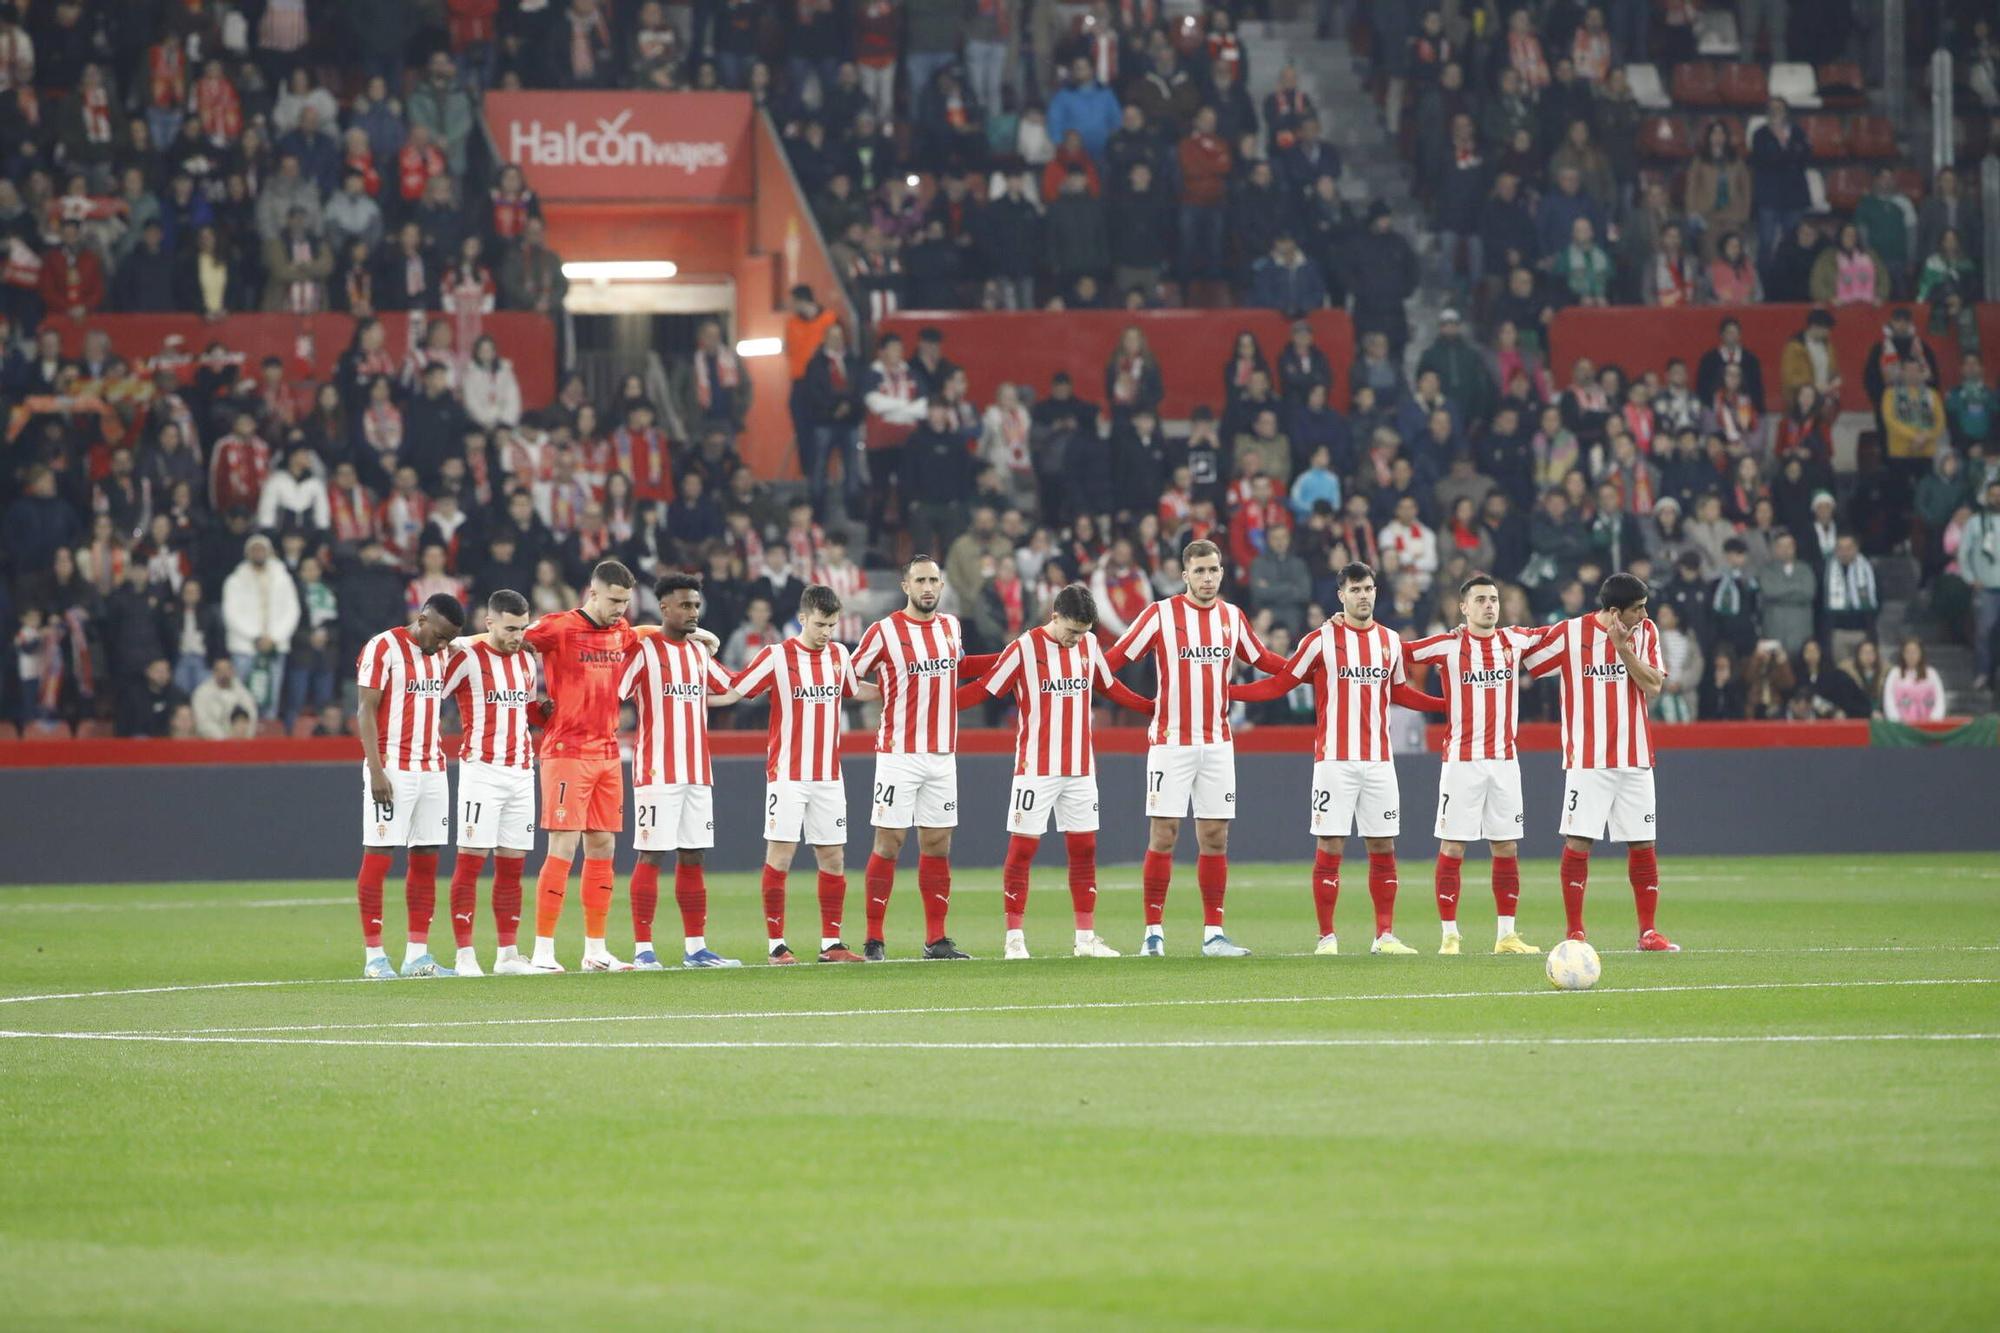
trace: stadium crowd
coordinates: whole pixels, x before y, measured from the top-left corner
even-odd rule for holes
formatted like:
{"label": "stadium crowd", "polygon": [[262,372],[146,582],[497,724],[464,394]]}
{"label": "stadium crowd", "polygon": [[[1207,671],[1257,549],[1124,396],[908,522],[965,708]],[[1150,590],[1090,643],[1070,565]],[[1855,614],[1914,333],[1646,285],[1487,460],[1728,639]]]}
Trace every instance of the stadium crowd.
{"label": "stadium crowd", "polygon": [[[1002,0],[808,0],[802,4],[495,0],[206,3],[68,0],[0,9],[0,121],[10,132],[0,203],[9,467],[0,482],[6,715],[23,723],[159,736],[341,731],[358,646],[441,591],[472,601],[513,586],[540,612],[567,608],[596,559],[698,570],[730,666],[781,635],[808,580],[851,594],[909,549],[937,551],[974,647],[990,652],[1037,620],[1064,581],[1090,581],[1109,632],[1177,585],[1179,546],[1205,535],[1228,551],[1230,586],[1278,652],[1333,607],[1332,571],[1359,558],[1384,572],[1383,621],[1413,634],[1455,619],[1451,591],[1475,568],[1504,578],[1510,624],[1574,615],[1603,574],[1627,568],[1651,581],[1670,670],[1660,717],[1942,716],[1944,689],[1916,646],[1878,645],[1873,555],[1908,549],[1922,561],[1935,609],[1978,641],[1985,678],[2000,607],[2000,470],[1993,394],[1976,355],[1941,366],[1923,330],[1946,318],[1965,348],[1972,202],[1941,172],[1919,210],[1886,195],[1812,262],[1780,104],[1739,161],[1727,141],[1677,204],[1617,153],[1630,4],[1457,5],[1470,40],[1397,5],[1361,6],[1394,129],[1407,117],[1446,280],[1464,295],[1406,375],[1404,302],[1422,280],[1415,246],[1383,203],[1351,203],[1313,108],[1288,77],[1253,104],[1230,5],[1182,23],[1147,2],[1095,6],[1074,26],[1063,7]],[[656,401],[635,376],[602,402],[571,376],[551,403],[530,403],[479,321],[488,310],[561,311],[562,271],[517,168],[489,162],[475,123],[482,88],[748,88],[775,116],[864,322],[850,330],[809,289],[796,292],[786,341],[804,496],[756,475],[738,456],[749,378],[716,324]],[[1240,337],[1191,422],[1162,422],[1159,366],[1135,327],[1107,362],[974,400],[942,337],[877,338],[879,319],[900,307],[1241,304],[1290,312],[1344,304],[1361,332],[1353,364],[1335,368],[1302,322],[1282,348]],[[1842,384],[1819,315],[1765,368],[1727,320],[1698,364],[1551,367],[1542,331],[1566,302],[1792,299],[1797,276],[1822,304],[1905,295],[1859,386]],[[203,359],[176,369],[127,361],[100,329],[64,357],[44,314],[259,309],[362,317],[331,381],[299,385],[282,364]],[[1881,464],[1836,479],[1830,430],[1842,407],[1876,414]],[[389,347],[375,313],[424,311],[416,346]],[[1253,709],[1266,722],[1310,712],[1299,694]],[[1762,411],[1767,375],[1787,408]]]}

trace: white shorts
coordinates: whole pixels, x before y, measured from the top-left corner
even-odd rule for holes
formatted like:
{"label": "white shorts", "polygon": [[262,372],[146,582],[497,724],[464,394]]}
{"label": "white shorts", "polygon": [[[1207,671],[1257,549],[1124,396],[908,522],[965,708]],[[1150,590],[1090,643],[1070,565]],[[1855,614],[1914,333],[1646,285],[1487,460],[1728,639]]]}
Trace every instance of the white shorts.
{"label": "white shorts", "polygon": [[462,848],[485,851],[496,848],[529,851],[535,846],[537,784],[534,770],[465,760],[459,764],[457,845]]}
{"label": "white shorts", "polygon": [[361,764],[362,846],[371,848],[442,847],[450,840],[450,786],[445,772],[386,770],[393,789],[393,798],[388,806],[377,805],[371,793],[367,765]]}
{"label": "white shorts", "polygon": [[1016,776],[1012,782],[1007,821],[1008,833],[1038,838],[1045,833],[1053,816],[1056,829],[1061,833],[1096,832],[1099,828],[1099,792],[1095,776],[1060,776],[1050,777]]}
{"label": "white shorts", "polygon": [[1323,760],[1313,764],[1310,803],[1310,834],[1315,837],[1344,838],[1357,831],[1363,837],[1394,837],[1399,831],[1399,788],[1393,761],[1357,761]]}
{"label": "white shorts", "polygon": [[1626,842],[1653,842],[1656,837],[1656,813],[1654,771],[1648,768],[1566,769],[1560,828],[1561,835]]}
{"label": "white shorts", "polygon": [[1145,814],[1150,817],[1181,818],[1191,813],[1195,819],[1223,820],[1235,818],[1236,782],[1233,743],[1218,743],[1170,746],[1153,744],[1147,752]]}
{"label": "white shorts", "polygon": [[1482,840],[1493,842],[1516,841],[1523,835],[1524,815],[1519,762],[1506,759],[1477,759],[1473,760],[1448,760],[1442,765],[1435,835],[1440,841],[1467,842]]}
{"label": "white shorts", "polygon": [[634,789],[635,849],[642,852],[661,852],[688,849],[708,849],[714,847],[713,788],[709,784],[678,783],[650,785]]}
{"label": "white shorts", "polygon": [[767,782],[765,806],[766,814],[766,839],[773,842],[804,843],[813,846],[843,846],[847,841],[845,788],[842,781],[781,781]]}
{"label": "white shorts", "polygon": [[878,754],[875,767],[872,825],[877,828],[908,829],[913,825],[923,828],[954,828],[958,822],[957,757],[953,754],[906,755],[902,754]]}

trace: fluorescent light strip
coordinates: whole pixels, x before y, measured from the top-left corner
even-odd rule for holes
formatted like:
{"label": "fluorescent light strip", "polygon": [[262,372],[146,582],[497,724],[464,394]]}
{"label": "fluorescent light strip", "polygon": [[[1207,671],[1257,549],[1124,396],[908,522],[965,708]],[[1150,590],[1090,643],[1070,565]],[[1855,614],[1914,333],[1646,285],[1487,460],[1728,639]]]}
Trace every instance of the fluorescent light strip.
{"label": "fluorescent light strip", "polygon": [[739,339],[735,349],[738,356],[744,358],[762,357],[779,355],[783,350],[783,339],[775,337]]}
{"label": "fluorescent light strip", "polygon": [[571,281],[592,281],[597,282],[667,280],[678,274],[677,265],[670,261],[622,260],[618,261],[566,261],[562,267],[563,275]]}

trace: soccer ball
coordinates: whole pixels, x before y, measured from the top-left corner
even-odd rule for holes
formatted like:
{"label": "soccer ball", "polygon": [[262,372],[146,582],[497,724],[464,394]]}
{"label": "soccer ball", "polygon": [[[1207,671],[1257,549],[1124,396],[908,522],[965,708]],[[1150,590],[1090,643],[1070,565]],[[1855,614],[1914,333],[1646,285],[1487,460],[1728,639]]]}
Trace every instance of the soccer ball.
{"label": "soccer ball", "polygon": [[1595,985],[1601,974],[1601,965],[1597,953],[1588,943],[1578,940],[1564,940],[1552,948],[1546,957],[1545,970],[1550,983],[1559,990],[1586,990]]}

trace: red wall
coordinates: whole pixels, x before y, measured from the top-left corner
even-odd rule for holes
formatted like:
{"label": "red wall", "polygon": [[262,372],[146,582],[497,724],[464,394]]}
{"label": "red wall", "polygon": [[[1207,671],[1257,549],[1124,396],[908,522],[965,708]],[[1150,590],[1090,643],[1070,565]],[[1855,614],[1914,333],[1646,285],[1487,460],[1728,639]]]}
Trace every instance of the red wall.
{"label": "red wall", "polygon": [[[86,329],[101,329],[110,337],[115,353],[136,363],[159,354],[167,337],[179,336],[184,354],[195,358],[214,341],[248,357],[251,368],[269,354],[283,359],[292,375],[303,380],[328,378],[352,338],[355,321],[350,315],[331,313],[311,316],[284,314],[241,314],[212,323],[192,314],[99,314],[78,322],[61,315],[45,319],[43,327],[58,330],[65,355],[79,354]],[[483,329],[494,336],[504,356],[513,362],[526,409],[538,408],[552,401],[556,392],[555,335],[553,323],[543,315],[524,312],[497,312],[485,318]],[[407,347],[409,314],[382,315],[390,347],[400,352]],[[310,344],[302,361],[301,335],[310,335]]]}
{"label": "red wall", "polygon": [[[1691,375],[1701,356],[1717,344],[1719,322],[1732,315],[1741,322],[1745,343],[1762,363],[1768,408],[1782,408],[1779,368],[1783,345],[1803,328],[1811,305],[1782,304],[1756,306],[1667,308],[1572,307],[1558,312],[1551,333],[1553,373],[1559,385],[1568,383],[1570,365],[1585,355],[1600,365],[1617,364],[1632,374],[1663,367],[1675,355],[1688,361]],[[1843,407],[1861,410],[1863,371],[1870,349],[1881,341],[1888,318],[1887,307],[1852,306],[1835,309],[1834,341],[1843,379],[1852,392],[1844,396]],[[1938,357],[1946,389],[1958,381],[1959,351],[1956,338],[1929,335],[1927,310],[1912,304],[1917,326]],[[2000,304],[1988,304],[1978,307],[1982,349],[1989,376],[2000,370]]]}
{"label": "red wall", "polygon": [[[1165,394],[1161,411],[1165,418],[1184,419],[1200,404],[1221,412],[1224,405],[1223,370],[1238,332],[1252,331],[1268,359],[1275,364],[1289,335],[1290,321],[1275,311],[1256,309],[1215,310],[1036,312],[905,312],[884,322],[883,329],[902,333],[911,352],[919,329],[932,326],[943,332],[945,355],[967,371],[975,401],[985,405],[1003,380],[1025,384],[1040,398],[1058,369],[1070,372],[1080,396],[1095,403],[1104,399],[1103,370],[1124,327],[1135,324],[1142,329],[1160,364]],[[1330,360],[1335,374],[1334,401],[1345,401],[1347,375],[1355,351],[1352,323],[1344,312],[1322,310],[1309,318],[1318,343]]]}

